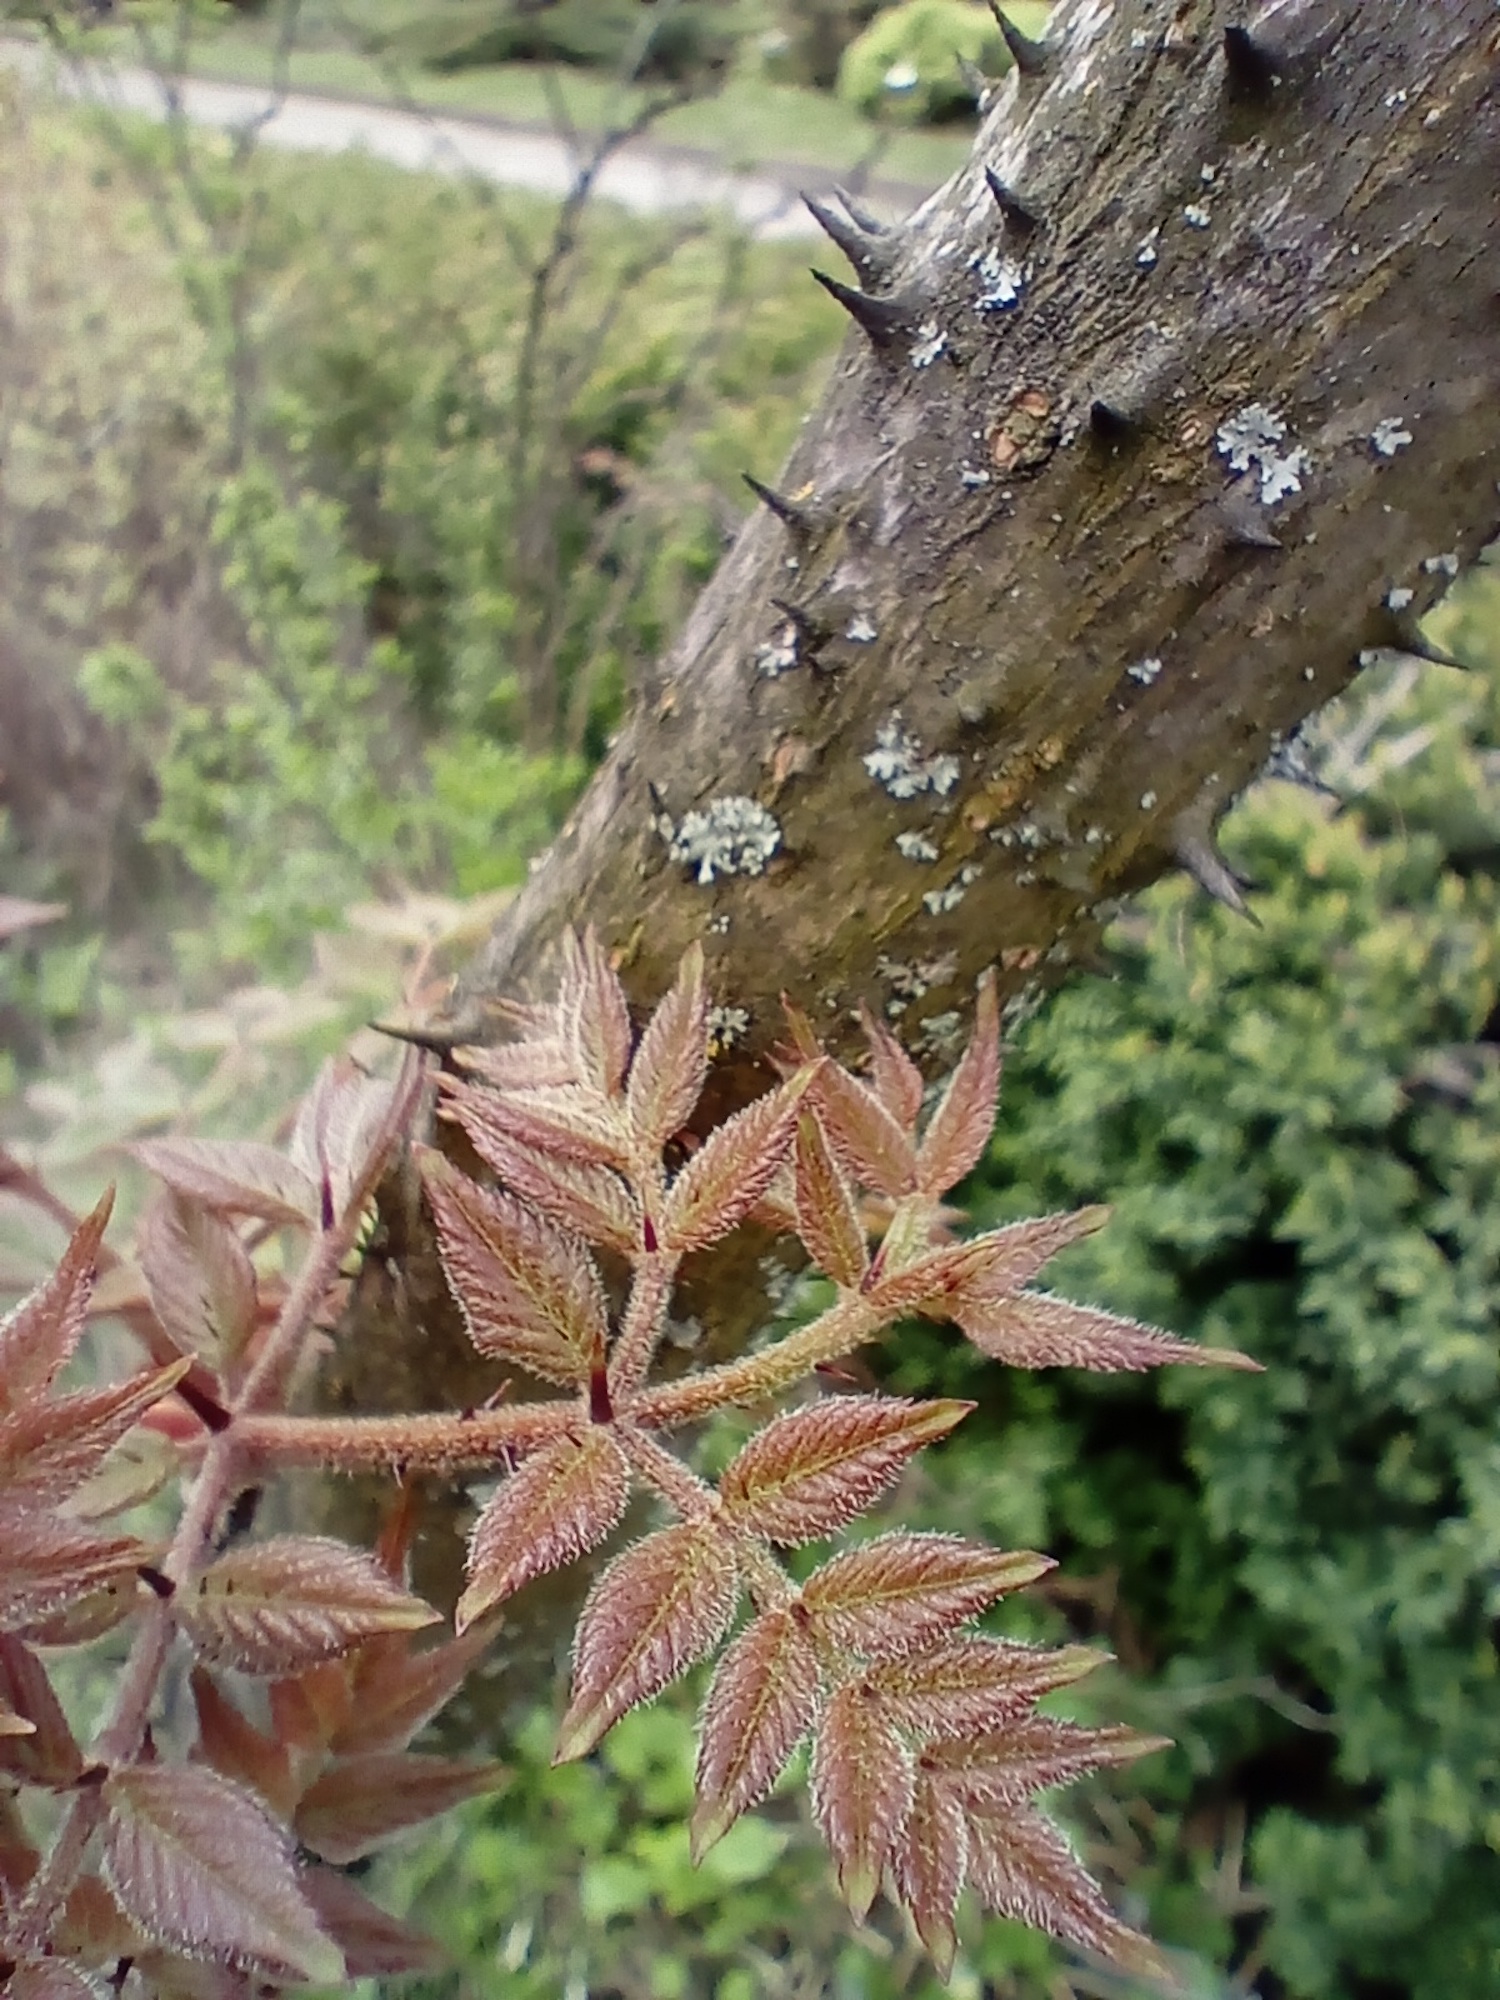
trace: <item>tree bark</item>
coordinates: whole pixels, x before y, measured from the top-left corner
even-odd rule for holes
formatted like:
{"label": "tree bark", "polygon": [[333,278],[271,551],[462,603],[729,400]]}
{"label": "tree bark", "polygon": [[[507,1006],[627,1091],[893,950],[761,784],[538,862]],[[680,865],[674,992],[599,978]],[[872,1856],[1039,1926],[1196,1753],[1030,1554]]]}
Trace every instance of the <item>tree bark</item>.
{"label": "tree bark", "polygon": [[[1114,902],[1179,863],[1227,899],[1239,890],[1212,847],[1212,825],[1284,735],[1343,686],[1372,650],[1421,646],[1415,621],[1500,528],[1500,19],[1491,0],[1287,0],[1252,17],[1241,0],[1062,0],[1040,70],[998,86],[968,166],[902,224],[850,238],[862,291],[834,377],[776,483],[787,504],[748,521],[574,815],[435,1024],[438,1039],[494,1039],[497,998],[544,986],[564,928],[594,924],[642,1008],[663,991],[685,946],[701,938],[718,998],[745,1011],[744,1033],[717,1069],[721,1101],[758,1090],[785,988],[839,1048],[866,1001],[931,1068],[943,1068],[981,968],[994,960],[1011,1013],[1081,959]],[[393,1266],[374,1267],[356,1301],[330,1398],[365,1408],[464,1402],[487,1387],[466,1357],[420,1211],[392,1197]],[[745,1271],[702,1272],[690,1307],[712,1310],[715,1348],[745,1337]],[[726,800],[754,801],[761,851],[716,836]]]}

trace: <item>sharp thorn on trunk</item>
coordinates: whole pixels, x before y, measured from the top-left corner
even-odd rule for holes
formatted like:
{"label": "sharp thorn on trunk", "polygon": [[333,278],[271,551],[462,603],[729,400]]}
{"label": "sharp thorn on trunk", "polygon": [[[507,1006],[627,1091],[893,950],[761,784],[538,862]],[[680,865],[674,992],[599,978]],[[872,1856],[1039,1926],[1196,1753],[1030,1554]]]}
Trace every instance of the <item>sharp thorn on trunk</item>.
{"label": "sharp thorn on trunk", "polygon": [[1469,670],[1468,664],[1429,638],[1423,631],[1418,619],[1408,612],[1391,613],[1396,635],[1396,645],[1399,650],[1421,661],[1463,671]]}
{"label": "sharp thorn on trunk", "polygon": [[1040,226],[1040,217],[987,165],[984,169],[984,176],[988,187],[1007,224],[1021,232],[1029,234]]}
{"label": "sharp thorn on trunk", "polygon": [[1273,93],[1283,74],[1281,58],[1271,46],[1257,37],[1246,26],[1231,25],[1224,29],[1223,48],[1228,86],[1232,95],[1248,100],[1265,100]]}
{"label": "sharp thorn on trunk", "polygon": [[791,530],[804,535],[810,533],[813,525],[811,517],[806,510],[748,472],[741,472],[742,480],[759,501]]}
{"label": "sharp thorn on trunk", "polygon": [[848,215],[858,226],[872,236],[880,236],[890,233],[890,226],[859,202],[858,198],[842,185],[835,185],[833,191]]}
{"label": "sharp thorn on trunk", "polygon": [[1192,823],[1179,822],[1174,832],[1172,851],[1177,862],[1213,900],[1260,928],[1260,920],[1246,903],[1244,891],[1251,885],[1231,868],[1215,847],[1210,833],[1205,832],[1194,816],[1189,816]]}
{"label": "sharp thorn on trunk", "polygon": [[884,276],[894,261],[893,247],[852,220],[805,191],[801,196],[805,206],[819,225],[866,281]]}
{"label": "sharp thorn on trunk", "polygon": [[811,275],[857,323],[874,346],[887,349],[915,333],[915,316],[907,303],[892,299],[879,298],[846,285],[815,268]]}
{"label": "sharp thorn on trunk", "polygon": [[1055,60],[1053,52],[1045,43],[1036,41],[1024,34],[1010,19],[996,0],[989,0],[990,8],[1014,65],[1022,77],[1040,77],[1049,73],[1054,68]]}
{"label": "sharp thorn on trunk", "polygon": [[954,57],[962,81],[981,113],[987,109],[995,88],[995,80],[989,77],[978,64],[960,52]]}

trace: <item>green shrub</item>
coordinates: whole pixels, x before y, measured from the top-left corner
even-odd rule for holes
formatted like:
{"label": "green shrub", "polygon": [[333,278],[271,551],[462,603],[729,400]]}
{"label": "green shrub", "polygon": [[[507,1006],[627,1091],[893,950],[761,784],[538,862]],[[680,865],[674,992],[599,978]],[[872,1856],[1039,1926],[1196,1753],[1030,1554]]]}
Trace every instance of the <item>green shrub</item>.
{"label": "green shrub", "polygon": [[471,0],[449,0],[390,30],[381,38],[391,53],[418,61],[436,71],[450,71],[511,62],[556,63],[604,69],[613,73],[677,81],[722,67],[730,59],[740,11],[721,0],[687,0],[657,9],[636,0],[556,0],[544,8]]}
{"label": "green shrub", "polygon": [[[960,73],[957,58],[961,56],[996,78],[1010,68],[1010,59],[989,7],[962,0],[908,0],[883,12],[845,51],[838,72],[838,95],[867,117],[888,116],[907,123],[926,124],[973,114],[973,96]],[[1049,8],[1032,0],[1020,0],[1006,10],[1023,32],[1035,35],[1043,32]]]}

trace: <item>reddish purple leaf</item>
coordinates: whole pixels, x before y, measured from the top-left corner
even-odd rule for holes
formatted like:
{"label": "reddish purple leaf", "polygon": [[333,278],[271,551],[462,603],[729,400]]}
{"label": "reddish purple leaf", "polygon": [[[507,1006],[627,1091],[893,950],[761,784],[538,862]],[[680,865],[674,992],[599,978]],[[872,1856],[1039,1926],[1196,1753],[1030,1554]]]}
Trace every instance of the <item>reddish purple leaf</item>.
{"label": "reddish purple leaf", "polygon": [[153,1309],[168,1335],[183,1352],[200,1356],[212,1367],[223,1370],[239,1357],[255,1322],[256,1282],[253,1264],[239,1236],[221,1217],[167,1189],[148,1210],[140,1232],[140,1260]]}
{"label": "reddish purple leaf", "polygon": [[220,1214],[253,1216],[277,1224],[316,1224],[320,1216],[319,1189],[300,1168],[276,1149],[256,1142],[166,1138],[135,1142],[127,1150],[178,1195]]}
{"label": "reddish purple leaf", "polygon": [[508,1775],[504,1766],[407,1752],[376,1752],[337,1761],[305,1791],[293,1822],[298,1839],[323,1860],[340,1866],[356,1861],[407,1829],[447,1812],[465,1800],[498,1789]]}
{"label": "reddish purple leaf", "polygon": [[597,1270],[584,1245],[509,1195],[484,1190],[455,1171],[438,1153],[423,1148],[420,1163],[437,1227],[444,1266],[476,1349],[554,1383],[575,1387],[585,1383],[605,1352],[608,1332],[606,1301]]}
{"label": "reddish purple leaf", "polygon": [[898,1199],[915,1187],[916,1151],[911,1139],[877,1094],[836,1063],[826,1061],[819,1070],[813,1096],[814,1108],[837,1157],[858,1184]]}
{"label": "reddish purple leaf", "polygon": [[930,1743],[1017,1728],[1041,1696],[1077,1680],[1104,1663],[1108,1655],[1086,1647],[1043,1648],[986,1636],[967,1635],[946,1639],[921,1652],[875,1665],[866,1677],[871,1693],[895,1723]]}
{"label": "reddish purple leaf", "polygon": [[820,1686],[818,1661],[804,1629],[788,1610],[772,1610],[754,1619],[726,1650],[715,1671],[702,1711],[696,1780],[697,1802],[691,1826],[692,1857],[696,1864],[743,1812],[766,1796],[815,1718]]}
{"label": "reddish purple leaf", "polygon": [[460,1632],[534,1577],[563,1566],[598,1546],[622,1518],[630,1491],[630,1467],[609,1428],[591,1424],[577,1437],[563,1437],[527,1458],[500,1486],[481,1512],[470,1541],[467,1567],[470,1580],[455,1611],[455,1625]]}
{"label": "reddish purple leaf", "polygon": [[577,1084],[581,1080],[573,1052],[559,1039],[541,1038],[492,1046],[467,1046],[453,1050],[453,1060],[464,1075],[477,1078],[493,1090],[520,1091]]}
{"label": "reddish purple leaf", "polygon": [[0,1571],[0,1631],[28,1628],[99,1587],[128,1576],[159,1553],[155,1548],[129,1536],[101,1537],[34,1506],[0,1501],[0,1545],[6,1556]]}
{"label": "reddish purple leaf", "polygon": [[987,1355],[1014,1367],[1077,1367],[1099,1372],[1140,1371],[1171,1363],[1223,1367],[1258,1372],[1258,1364],[1238,1352],[1199,1346],[1138,1322],[1042,1293],[1024,1292],[1014,1296],[956,1306],[953,1314],[972,1343]]}
{"label": "reddish purple leaf", "polygon": [[701,1095],[707,1067],[708,1006],[701,945],[694,943],[683,957],[674,985],[657,1007],[644,1032],[630,1068],[626,1097],[628,1121],[641,1153],[649,1159],[659,1154],[665,1142],[686,1123]]}
{"label": "reddish purple leaf", "polygon": [[797,1232],[816,1264],[839,1285],[853,1290],[860,1285],[869,1266],[866,1234],[852,1191],[814,1116],[804,1112],[798,1123],[794,1153],[796,1216]]}
{"label": "reddish purple leaf", "polygon": [[913,1801],[914,1765],[909,1749],[856,1682],[837,1689],[825,1705],[815,1736],[810,1773],[813,1812],[835,1861],[841,1891],[857,1919],[865,1917],[879,1888],[884,1869],[902,1839]]}
{"label": "reddish purple leaf", "polygon": [[290,1157],[320,1192],[326,1189],[333,1214],[342,1215],[357,1190],[378,1166],[373,1156],[384,1135],[396,1087],[392,1082],[363,1074],[347,1057],[326,1060],[301,1106],[289,1145]]}
{"label": "reddish purple leaf", "polygon": [[106,1878],[123,1911],[149,1936],[179,1952],[263,1970],[268,1976],[337,1983],[345,1976],[342,1954],[321,1929],[299,1885],[290,1842],[253,1793],[204,1768],[145,1765],[118,1768],[104,1781],[105,1821],[103,1855]]}
{"label": "reddish purple leaf", "polygon": [[741,1588],[729,1539],[711,1525],[683,1523],[655,1533],[617,1556],[596,1581],[583,1608],[575,1640],[572,1697],[561,1727],[555,1763],[585,1756],[625,1711],[649,1699],[720,1643],[733,1617]]}
{"label": "reddish purple leaf", "polygon": [[733,1230],[769,1186],[778,1166],[790,1150],[802,1100],[820,1072],[814,1067],[801,1071],[714,1130],[675,1179],[669,1193],[662,1225],[663,1246],[678,1255],[705,1247]]}
{"label": "reddish purple leaf", "polygon": [[437,1622],[439,1613],[394,1584],[369,1553],[325,1537],[283,1536],[226,1551],[176,1594],[177,1617],[199,1658],[211,1665],[231,1667],[256,1676],[290,1675],[342,1654],[358,1641],[379,1633],[411,1631]]}
{"label": "reddish purple leaf", "polygon": [[935,1198],[962,1181],[982,1157],[994,1124],[1000,1074],[999,1017],[994,971],[989,968],[981,980],[973,1034],[926,1129],[918,1154],[916,1173],[918,1188]]}
{"label": "reddish purple leaf", "polygon": [[54,1503],[67,1497],[99,1468],[106,1456],[131,1428],[183,1378],[191,1363],[185,1358],[175,1364],[103,1390],[84,1390],[49,1401],[28,1402],[0,1420],[0,1489],[13,1505],[35,1501]]}
{"label": "reddish purple leaf", "polygon": [[913,1652],[974,1617],[996,1597],[1033,1581],[1055,1566],[1049,1559],[1029,1553],[1004,1553],[956,1536],[903,1531],[881,1536],[837,1555],[810,1576],[802,1587],[801,1600],[819,1632],[834,1644],[881,1660]]}
{"label": "reddish purple leaf", "polygon": [[55,1956],[43,1959],[27,1959],[18,1963],[7,1979],[4,1990],[8,2000],[102,2000],[107,1990],[102,1983],[97,1983],[81,1970]]}
{"label": "reddish purple leaf", "polygon": [[987,1909],[1031,1925],[1152,1979],[1170,1980],[1170,1970],[1155,1946],[1116,1917],[1098,1887],[1083,1869],[1059,1829],[1027,1805],[1008,1805],[1001,1816],[969,1816],[969,1878]]}
{"label": "reddish purple leaf", "polygon": [[630,1050],[631,1034],[628,1009],[623,989],[592,927],[580,942],[571,931],[564,939],[565,967],[557,1007],[567,1043],[584,1083],[609,1099],[619,1095]]}
{"label": "reddish purple leaf", "polygon": [[916,1403],[897,1398],[836,1396],[778,1417],[750,1439],[720,1477],[719,1496],[736,1524],[779,1544],[794,1544],[830,1535],[869,1507],[925,1445],[948,1434],[974,1405],[949,1399]]}
{"label": "reddish purple leaf", "polygon": [[268,1737],[250,1722],[204,1667],[195,1665],[190,1678],[198,1725],[198,1758],[222,1776],[253,1791],[267,1803],[277,1820],[289,1820],[302,1790],[301,1772],[294,1769],[288,1747]]}
{"label": "reddish purple leaf", "polygon": [[968,1829],[963,1810],[949,1787],[937,1781],[932,1772],[918,1768],[911,1811],[891,1857],[896,1894],[911,1915],[916,1928],[944,1982],[950,1977],[957,1949],[955,1918],[958,1897],[964,1881],[968,1856]]}
{"label": "reddish purple leaf", "polygon": [[383,1979],[442,1972],[448,1963],[444,1949],[431,1939],[378,1908],[348,1876],[315,1862],[301,1871],[300,1884],[323,1929],[343,1952],[348,1979]]}
{"label": "reddish purple leaf", "polygon": [[[1065,1784],[1095,1770],[1126,1763],[1171,1746],[1171,1739],[1140,1734],[1124,1727],[1093,1728],[1034,1714],[1021,1714],[987,1733],[934,1744],[923,1752],[922,1763],[953,1785],[972,1810],[1002,1814],[1012,1805],[1046,1789]],[[1036,1688],[1036,1697],[1058,1683]]]}
{"label": "reddish purple leaf", "polygon": [[876,1095],[903,1131],[912,1136],[924,1100],[925,1088],[922,1072],[886,1027],[862,1003],[860,1011],[861,1025],[870,1049],[870,1082]]}
{"label": "reddish purple leaf", "polygon": [[504,1184],[542,1214],[589,1241],[630,1256],[642,1248],[643,1230],[639,1206],[623,1179],[609,1167],[538,1153],[502,1128],[493,1112],[497,1094],[449,1085],[445,1112],[459,1123],[481,1157]]}
{"label": "reddish purple leaf", "polygon": [[83,1768],[83,1757],[42,1661],[14,1635],[0,1633],[0,1719],[9,1715],[11,1727],[0,1720],[0,1773],[27,1785],[57,1789],[71,1787]]}
{"label": "reddish purple leaf", "polygon": [[361,1648],[354,1667],[353,1698],[349,1715],[333,1737],[331,1746],[338,1755],[405,1748],[416,1734],[455,1695],[495,1637],[497,1620],[473,1621],[461,1636],[414,1652],[405,1641],[378,1639]]}
{"label": "reddish purple leaf", "polygon": [[869,1288],[870,1303],[890,1318],[915,1313],[934,1319],[957,1319],[962,1311],[984,1309],[995,1299],[1013,1295],[1065,1247],[1100,1228],[1109,1216],[1106,1208],[1092,1207],[1080,1211],[1025,1220],[982,1235],[928,1251],[887,1273],[883,1255],[877,1280]]}
{"label": "reddish purple leaf", "polygon": [[112,1188],[75,1231],[54,1272],[0,1322],[0,1411],[22,1406],[48,1387],[74,1351],[86,1320],[90,1294],[96,1277],[99,1250],[113,1203]]}

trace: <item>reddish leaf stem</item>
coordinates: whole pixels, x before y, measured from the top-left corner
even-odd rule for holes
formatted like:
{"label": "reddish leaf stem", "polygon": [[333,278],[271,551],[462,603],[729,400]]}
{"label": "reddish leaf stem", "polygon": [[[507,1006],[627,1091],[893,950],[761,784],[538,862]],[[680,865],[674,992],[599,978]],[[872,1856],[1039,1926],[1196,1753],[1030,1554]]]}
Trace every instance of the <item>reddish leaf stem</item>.
{"label": "reddish leaf stem", "polygon": [[610,1390],[617,1404],[642,1386],[660,1339],[667,1306],[681,1259],[667,1253],[646,1253],[635,1264],[633,1282],[609,1364]]}
{"label": "reddish leaf stem", "polygon": [[235,1425],[242,1451],[241,1472],[309,1466],[347,1474],[400,1470],[450,1473],[491,1467],[510,1456],[529,1453],[579,1424],[579,1407],[573,1399],[468,1411],[394,1416],[348,1417],[268,1414],[248,1416]]}
{"label": "reddish leaf stem", "polygon": [[759,1402],[785,1390],[820,1367],[842,1358],[881,1330],[886,1320],[862,1295],[846,1294],[815,1320],[768,1347],[728,1363],[643,1392],[632,1404],[632,1418],[645,1428],[664,1429],[688,1423],[730,1406]]}

